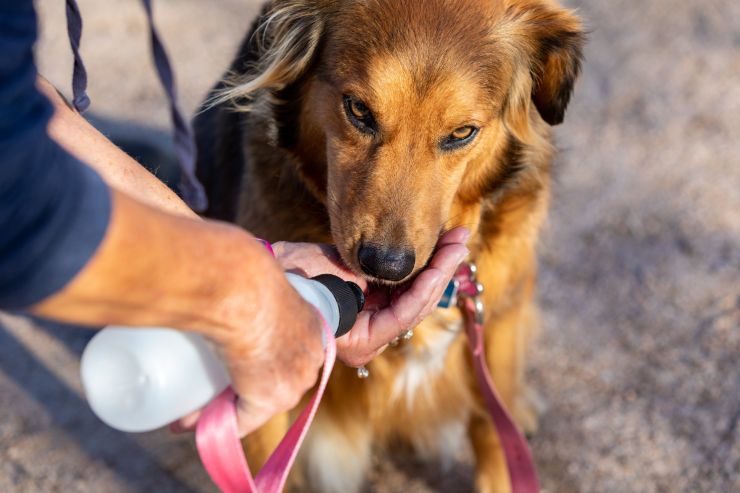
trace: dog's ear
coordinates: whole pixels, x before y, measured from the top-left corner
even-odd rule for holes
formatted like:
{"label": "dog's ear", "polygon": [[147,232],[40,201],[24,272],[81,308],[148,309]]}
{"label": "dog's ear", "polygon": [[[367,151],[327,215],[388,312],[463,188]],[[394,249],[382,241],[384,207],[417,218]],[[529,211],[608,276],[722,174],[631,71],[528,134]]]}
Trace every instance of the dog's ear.
{"label": "dog's ear", "polygon": [[534,35],[531,54],[532,58],[530,71],[532,75],[532,100],[543,120],[553,126],[562,123],[571,95],[575,81],[580,71],[582,52],[585,37],[581,23],[578,17],[568,10],[544,6],[528,10],[525,22],[527,31]]}
{"label": "dog's ear", "polygon": [[245,109],[249,109],[249,101],[257,91],[266,90],[274,95],[287,88],[300,79],[310,67],[321,41],[324,28],[324,5],[328,0],[274,0],[266,9],[257,22],[257,27],[245,42],[245,46],[249,52],[248,66],[227,76],[224,87],[211,102],[212,105],[230,101]]}

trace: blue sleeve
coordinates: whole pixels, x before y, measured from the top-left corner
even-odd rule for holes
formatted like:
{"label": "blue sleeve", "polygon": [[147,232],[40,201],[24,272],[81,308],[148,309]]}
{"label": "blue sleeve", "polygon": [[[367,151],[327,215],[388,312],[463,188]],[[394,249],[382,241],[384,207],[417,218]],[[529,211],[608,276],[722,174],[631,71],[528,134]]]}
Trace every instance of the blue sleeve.
{"label": "blue sleeve", "polygon": [[36,72],[32,48],[37,36],[37,21],[32,1],[28,0],[0,1],[0,309],[22,310],[62,289],[89,261],[104,237],[110,217],[111,201],[108,188],[94,171],[68,154],[48,136],[47,128],[52,112],[51,103],[35,88]]}

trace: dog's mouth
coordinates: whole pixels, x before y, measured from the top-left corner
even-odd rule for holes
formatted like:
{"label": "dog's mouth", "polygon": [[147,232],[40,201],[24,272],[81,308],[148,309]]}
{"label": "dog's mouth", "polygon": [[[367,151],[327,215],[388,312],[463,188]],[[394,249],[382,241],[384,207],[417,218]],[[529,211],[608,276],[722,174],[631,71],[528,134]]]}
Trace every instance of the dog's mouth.
{"label": "dog's mouth", "polygon": [[364,310],[372,310],[386,307],[396,299],[411,288],[416,275],[412,275],[409,279],[400,282],[390,283],[385,281],[377,282],[368,280],[369,284],[365,294],[365,301]]}
{"label": "dog's mouth", "polygon": [[430,262],[434,251],[429,254],[423,263],[418,263],[414,249],[409,248],[405,249],[394,248],[386,245],[372,244],[374,246],[362,248],[362,242],[358,242],[353,248],[349,249],[349,253],[338,247],[342,260],[348,268],[366,280],[369,284],[387,289],[391,291],[405,291],[413,282],[416,277]]}

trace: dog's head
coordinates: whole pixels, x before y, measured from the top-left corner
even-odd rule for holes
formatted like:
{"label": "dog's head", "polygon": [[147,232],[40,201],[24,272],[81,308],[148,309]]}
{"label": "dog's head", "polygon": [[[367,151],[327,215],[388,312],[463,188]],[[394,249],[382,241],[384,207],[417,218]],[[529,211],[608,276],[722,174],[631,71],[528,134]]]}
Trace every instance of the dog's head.
{"label": "dog's head", "polygon": [[271,97],[280,144],[296,153],[302,174],[329,211],[332,234],[342,256],[350,266],[376,280],[392,282],[403,281],[426,264],[441,232],[454,226],[475,224],[481,201],[510,185],[527,164],[522,158],[529,141],[543,138],[532,128],[561,123],[579,69],[582,37],[579,19],[547,0],[303,0],[277,0],[263,21],[264,50],[257,76],[230,89],[234,97],[261,91]]}

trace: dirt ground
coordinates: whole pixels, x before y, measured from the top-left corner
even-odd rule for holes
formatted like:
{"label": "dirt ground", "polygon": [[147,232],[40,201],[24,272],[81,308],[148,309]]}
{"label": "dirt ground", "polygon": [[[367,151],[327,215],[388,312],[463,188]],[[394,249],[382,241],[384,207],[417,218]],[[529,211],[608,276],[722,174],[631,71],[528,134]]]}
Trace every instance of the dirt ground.
{"label": "dirt ground", "polygon": [[[560,149],[551,218],[542,242],[540,294],[544,326],[532,352],[530,376],[544,403],[539,432],[531,440],[546,492],[740,492],[740,117],[740,3],[735,0],[573,1],[591,30],[584,71],[565,123],[556,132]],[[102,426],[85,406],[78,377],[78,357],[91,333],[0,314],[0,402],[0,492],[215,492],[199,463],[190,437],[175,437],[166,432],[127,436]],[[80,1],[85,23],[83,54],[90,70],[90,91],[95,115],[153,129],[142,132],[153,135],[168,127],[166,107],[149,58],[141,8],[135,0]],[[173,57],[184,107],[191,112],[228,61],[256,9],[251,1],[162,0],[155,2],[158,24]],[[472,489],[470,466],[462,462],[450,471],[408,460],[381,460],[372,475],[371,492],[464,492]],[[42,72],[63,90],[68,89],[71,62],[64,30],[63,2],[40,2],[44,38],[37,51]]]}

